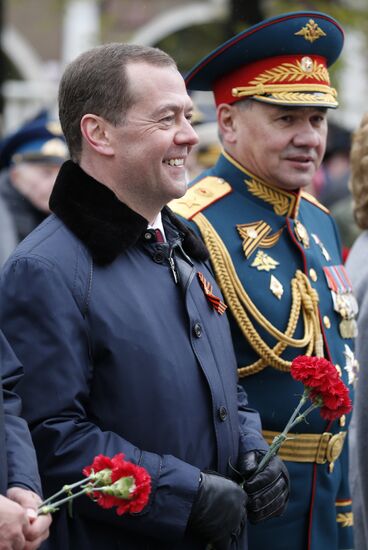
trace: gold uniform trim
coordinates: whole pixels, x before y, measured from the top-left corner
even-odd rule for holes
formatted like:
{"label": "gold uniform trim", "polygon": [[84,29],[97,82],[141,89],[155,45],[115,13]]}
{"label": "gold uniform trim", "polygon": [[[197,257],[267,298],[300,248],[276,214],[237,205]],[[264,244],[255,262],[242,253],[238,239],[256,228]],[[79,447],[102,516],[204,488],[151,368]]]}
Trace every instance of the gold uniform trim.
{"label": "gold uniform trim", "polygon": [[[250,84],[256,86],[260,83],[265,84],[271,81],[274,83],[279,82],[285,82],[289,83],[293,82],[297,82],[304,79],[314,79],[329,85],[329,72],[323,64],[318,64],[316,60],[310,60],[310,63],[303,63],[303,60],[310,58],[305,58],[301,61],[297,60],[296,63],[283,63],[258,75],[254,80],[250,81]],[[312,91],[316,91],[315,85],[313,85]],[[303,90],[305,90],[305,82],[303,85]]]}
{"label": "gold uniform trim", "polygon": [[352,504],[352,499],[348,499],[344,500],[340,500],[335,502],[336,507],[342,507],[351,506]]}
{"label": "gold uniform trim", "polygon": [[[230,256],[223,242],[211,224],[201,212],[192,219],[197,225],[210,254],[211,260],[216,276],[226,301],[238,325],[244,336],[260,358],[252,364],[239,368],[238,373],[241,377],[257,373],[267,366],[271,366],[282,371],[290,371],[291,362],[281,358],[282,352],[289,346],[295,348],[303,348],[304,355],[314,355],[323,356],[323,341],[319,323],[318,302],[318,294],[311,286],[309,280],[299,269],[291,281],[292,301],[289,319],[285,331],[280,331],[261,313],[252,301],[241,284]],[[257,331],[252,318],[278,342],[272,348],[266,343]],[[295,331],[301,315],[304,323],[304,335],[301,339],[294,338]]]}
{"label": "gold uniform trim", "polygon": [[250,180],[244,180],[247,186],[250,193],[259,198],[272,205],[275,213],[278,215],[284,216],[288,214],[292,209],[291,202],[292,204],[291,198],[287,195],[281,193],[276,189],[269,187],[258,180],[253,178]]}
{"label": "gold uniform trim", "polygon": [[[263,84],[261,82],[252,86],[238,87],[232,88],[232,93],[233,97],[239,97],[260,95],[287,92],[304,93],[309,95],[314,93],[325,94],[333,97],[335,102],[336,102],[337,93],[335,89],[325,84]],[[322,100],[320,96],[318,101]],[[315,98],[318,98],[317,94]]]}
{"label": "gold uniform trim", "polygon": [[276,214],[281,215],[286,215],[293,218],[297,213],[299,202],[299,196],[266,183],[259,179],[246,169],[225,151],[221,152],[225,158],[240,171],[247,176],[244,180],[244,182],[247,186],[250,193],[259,198],[272,205]]}
{"label": "gold uniform trim", "polygon": [[273,92],[270,96],[262,95],[253,95],[254,99],[267,103],[278,105],[312,106],[316,105],[318,106],[334,108],[338,106],[338,102],[336,99],[334,94],[328,93],[308,93],[288,91],[282,92]]}
{"label": "gold uniform trim", "polygon": [[302,191],[301,193],[301,197],[316,206],[323,211],[328,214],[330,214],[330,212],[328,208],[318,201],[316,197],[315,197],[311,194],[305,191]]}
{"label": "gold uniform trim", "polygon": [[[335,462],[339,457],[342,451],[347,432],[341,432],[337,434],[333,434],[329,432],[325,432],[321,434],[309,434],[289,433],[287,438],[283,443],[278,453],[279,457],[283,460],[295,462],[314,462],[318,464],[322,464]],[[268,444],[271,444],[275,437],[281,436],[279,432],[268,430],[263,430],[263,435]]]}
{"label": "gold uniform trim", "polygon": [[232,192],[231,186],[223,179],[218,177],[209,176],[197,182],[189,188],[184,196],[178,199],[171,201],[168,206],[176,213],[180,215],[186,219],[190,220],[198,213],[221,198]]}
{"label": "gold uniform trim", "polygon": [[352,527],[354,524],[353,514],[352,512],[349,512],[345,513],[338,513],[336,519],[337,523],[341,523],[341,527]]}

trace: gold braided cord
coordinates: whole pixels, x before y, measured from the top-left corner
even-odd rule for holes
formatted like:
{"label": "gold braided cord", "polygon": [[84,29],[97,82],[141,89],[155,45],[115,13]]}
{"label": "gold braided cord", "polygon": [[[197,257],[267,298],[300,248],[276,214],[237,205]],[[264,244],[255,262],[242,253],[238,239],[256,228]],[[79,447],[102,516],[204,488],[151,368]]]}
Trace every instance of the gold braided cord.
{"label": "gold braided cord", "polygon": [[232,90],[232,97],[238,97],[260,95],[284,92],[290,92],[309,93],[320,92],[337,97],[337,90],[327,85],[319,84],[269,84],[269,85],[260,83],[254,86],[234,87]]}
{"label": "gold braided cord", "polygon": [[[209,221],[201,214],[197,214],[193,219],[198,226],[209,251],[216,275],[226,301],[244,336],[260,357],[255,363],[239,368],[239,376],[246,376],[260,371],[267,366],[272,366],[282,371],[289,371],[291,362],[280,358],[281,353],[289,346],[296,348],[306,348],[305,354],[310,355],[314,352],[323,353],[318,313],[318,296],[316,292],[311,286],[305,274],[298,270],[291,282],[292,296],[292,303],[288,323],[285,332],[281,332],[264,317],[254,304],[244,289],[237,275],[229,254],[223,242]],[[272,336],[279,342],[272,348],[263,340],[255,328],[247,312]],[[303,317],[305,333],[302,339],[293,338],[301,313]]]}
{"label": "gold braided cord", "polygon": [[271,96],[253,96],[257,99],[261,99],[263,103],[264,102],[274,104],[279,104],[283,105],[286,103],[292,105],[322,105],[326,106],[337,107],[338,103],[335,97],[331,94],[323,94],[322,98],[318,95],[308,94],[301,92],[283,92],[281,93],[275,93]]}

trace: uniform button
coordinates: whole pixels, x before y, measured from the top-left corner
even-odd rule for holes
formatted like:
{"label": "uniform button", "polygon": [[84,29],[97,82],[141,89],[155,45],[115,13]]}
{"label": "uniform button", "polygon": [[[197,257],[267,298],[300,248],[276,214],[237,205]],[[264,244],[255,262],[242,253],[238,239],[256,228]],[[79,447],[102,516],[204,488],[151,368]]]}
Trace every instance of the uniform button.
{"label": "uniform button", "polygon": [[221,406],[218,411],[218,413],[220,420],[224,422],[227,418],[228,416],[228,412],[225,406]]}
{"label": "uniform button", "polygon": [[346,421],[346,416],[344,415],[342,415],[339,420],[340,427],[345,427]]}
{"label": "uniform button", "polygon": [[153,236],[151,232],[150,231],[146,231],[148,232],[145,232],[144,237],[145,241],[146,239],[147,241],[152,240]]}
{"label": "uniform button", "polygon": [[331,326],[331,322],[328,316],[327,315],[323,317],[323,321],[325,328],[329,329]]}
{"label": "uniform button", "polygon": [[312,268],[309,271],[309,275],[311,280],[314,282],[316,282],[318,278],[316,271]]}
{"label": "uniform button", "polygon": [[165,257],[163,253],[159,251],[157,251],[153,256],[153,260],[157,263],[163,263],[165,259]]}
{"label": "uniform button", "polygon": [[193,334],[198,338],[200,338],[202,334],[202,328],[200,323],[195,323],[193,326]]}

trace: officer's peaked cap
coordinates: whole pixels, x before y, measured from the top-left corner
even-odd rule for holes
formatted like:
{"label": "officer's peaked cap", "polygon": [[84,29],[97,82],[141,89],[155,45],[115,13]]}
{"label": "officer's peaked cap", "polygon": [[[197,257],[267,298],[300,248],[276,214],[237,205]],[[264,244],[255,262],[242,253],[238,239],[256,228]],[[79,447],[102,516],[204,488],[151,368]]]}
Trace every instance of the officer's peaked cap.
{"label": "officer's peaked cap", "polygon": [[4,168],[20,162],[40,162],[50,164],[60,164],[68,158],[68,151],[59,121],[52,118],[46,110],[43,110],[33,118],[27,121],[14,132],[5,137],[0,143],[0,168]]}
{"label": "officer's peaked cap", "polygon": [[216,104],[225,103],[231,104],[247,97],[267,103],[283,105],[338,107],[336,90],[331,87],[328,67],[334,63],[340,54],[343,46],[344,33],[337,21],[327,14],[313,11],[282,14],[264,21],[243,31],[222,44],[200,61],[190,70],[186,77],[186,83],[189,90],[213,90]]}

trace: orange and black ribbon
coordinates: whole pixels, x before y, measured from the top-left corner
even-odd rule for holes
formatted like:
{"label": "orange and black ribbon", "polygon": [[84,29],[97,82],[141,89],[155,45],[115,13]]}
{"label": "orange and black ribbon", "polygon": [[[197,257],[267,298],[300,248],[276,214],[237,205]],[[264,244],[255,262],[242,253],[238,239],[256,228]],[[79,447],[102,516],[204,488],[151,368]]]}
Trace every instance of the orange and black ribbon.
{"label": "orange and black ribbon", "polygon": [[227,307],[225,303],[218,297],[213,294],[213,288],[210,282],[205,279],[204,275],[200,272],[197,273],[201,285],[205,294],[207,299],[215,310],[221,315],[226,311]]}

